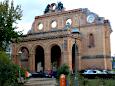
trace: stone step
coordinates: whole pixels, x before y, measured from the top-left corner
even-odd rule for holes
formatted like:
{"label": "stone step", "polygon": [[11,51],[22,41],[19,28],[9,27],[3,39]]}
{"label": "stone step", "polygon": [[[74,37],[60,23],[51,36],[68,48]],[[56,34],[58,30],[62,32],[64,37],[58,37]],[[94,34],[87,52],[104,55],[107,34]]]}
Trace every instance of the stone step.
{"label": "stone step", "polygon": [[56,86],[56,79],[54,78],[31,78],[23,85],[26,86]]}

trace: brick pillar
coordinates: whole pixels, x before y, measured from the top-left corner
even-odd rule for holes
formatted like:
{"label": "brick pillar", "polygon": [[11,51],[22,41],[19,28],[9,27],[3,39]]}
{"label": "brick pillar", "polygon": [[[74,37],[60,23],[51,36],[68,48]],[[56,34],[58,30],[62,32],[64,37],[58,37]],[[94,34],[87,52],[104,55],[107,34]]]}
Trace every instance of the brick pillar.
{"label": "brick pillar", "polygon": [[16,54],[18,55],[15,55],[16,64],[21,65],[20,58],[21,58],[20,55]]}
{"label": "brick pillar", "polygon": [[44,56],[45,63],[44,61],[45,70],[43,71],[49,72],[47,71],[51,71],[51,55],[50,51],[45,50],[47,51],[44,53],[45,57]]}
{"label": "brick pillar", "polygon": [[17,64],[16,54],[12,54],[12,58],[11,58],[13,63],[16,64]]}
{"label": "brick pillar", "polygon": [[66,59],[67,62],[66,62],[69,66],[71,71],[72,69],[72,53],[69,49],[67,53],[66,51],[66,55],[67,59],[66,57],[67,61]]}
{"label": "brick pillar", "polygon": [[35,55],[33,54],[29,54],[29,60],[28,64],[29,62],[29,67],[31,72],[35,72]]}
{"label": "brick pillar", "polygon": [[12,54],[12,60],[14,64],[16,64],[21,65],[20,58],[21,58],[20,55],[16,54]]}
{"label": "brick pillar", "polygon": [[71,41],[68,37],[67,39],[64,39],[63,48],[63,55],[62,60],[63,58],[63,63],[61,64],[64,64],[65,63],[66,65],[67,63],[70,68],[71,71],[72,69],[72,54],[71,47],[72,49],[71,45],[72,46],[70,42]]}

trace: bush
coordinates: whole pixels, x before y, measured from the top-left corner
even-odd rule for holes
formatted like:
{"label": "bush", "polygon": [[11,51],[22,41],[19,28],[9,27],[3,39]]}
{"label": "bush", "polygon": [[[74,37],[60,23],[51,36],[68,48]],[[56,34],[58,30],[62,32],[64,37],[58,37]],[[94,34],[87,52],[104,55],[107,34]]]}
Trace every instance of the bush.
{"label": "bush", "polygon": [[69,66],[67,64],[63,64],[62,66],[58,68],[57,73],[57,78],[58,80],[61,74],[67,75],[66,76],[66,78],[69,78],[70,73]]}
{"label": "bush", "polygon": [[[18,74],[19,76],[18,72],[19,74],[19,69],[23,72],[22,68],[21,70],[20,67],[17,65],[13,64],[9,58],[5,53],[0,51],[0,86],[18,86],[19,85],[17,79],[18,76],[19,78]],[[20,73],[22,74],[24,73]],[[21,75],[23,76],[25,75]]]}

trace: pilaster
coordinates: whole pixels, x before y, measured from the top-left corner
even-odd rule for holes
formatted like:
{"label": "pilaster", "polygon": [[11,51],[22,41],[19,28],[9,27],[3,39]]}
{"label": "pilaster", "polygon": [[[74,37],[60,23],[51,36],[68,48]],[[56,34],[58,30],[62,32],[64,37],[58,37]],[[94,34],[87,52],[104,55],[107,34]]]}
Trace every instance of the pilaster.
{"label": "pilaster", "polygon": [[51,71],[51,55],[50,51],[46,51],[45,54],[44,61],[45,59],[44,63],[45,67],[45,70],[46,72]]}
{"label": "pilaster", "polygon": [[35,55],[33,54],[29,54],[29,67],[31,72],[35,72]]}

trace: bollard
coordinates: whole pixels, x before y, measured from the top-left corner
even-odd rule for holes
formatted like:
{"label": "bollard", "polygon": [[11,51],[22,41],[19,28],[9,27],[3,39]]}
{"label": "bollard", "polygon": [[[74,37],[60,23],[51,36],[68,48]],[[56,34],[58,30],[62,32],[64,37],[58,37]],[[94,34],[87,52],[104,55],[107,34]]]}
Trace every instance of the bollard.
{"label": "bollard", "polygon": [[60,86],[66,86],[66,78],[64,74],[61,74],[60,79]]}

